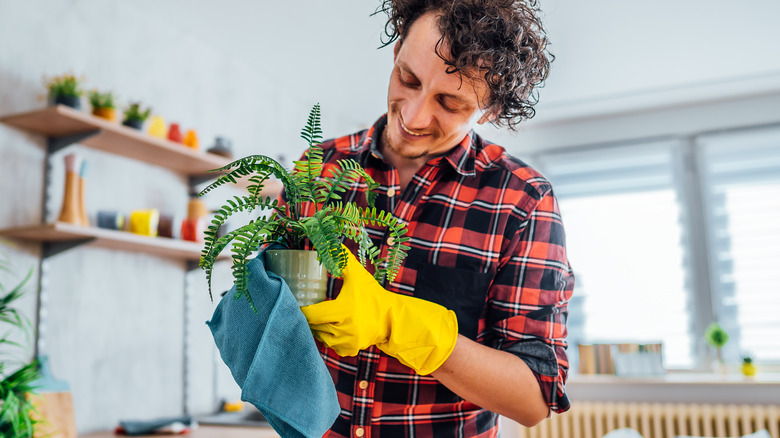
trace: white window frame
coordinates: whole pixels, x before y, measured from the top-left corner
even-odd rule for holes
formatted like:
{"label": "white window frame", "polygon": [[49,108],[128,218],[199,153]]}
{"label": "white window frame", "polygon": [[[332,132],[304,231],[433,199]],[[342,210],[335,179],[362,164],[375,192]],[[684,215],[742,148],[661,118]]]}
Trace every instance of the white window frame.
{"label": "white window frame", "polygon": [[[703,140],[720,135],[760,135],[761,130],[780,127],[780,123],[773,123],[715,131],[703,131],[684,136],[664,136],[645,139],[636,139],[600,144],[594,144],[548,149],[536,152],[528,157],[529,163],[542,163],[545,156],[563,152],[576,151],[580,153],[602,151],[606,148],[617,148],[642,143],[669,142],[673,144],[674,157],[672,161],[675,188],[680,199],[682,233],[685,239],[683,246],[685,261],[686,279],[689,283],[688,308],[692,310],[690,325],[692,343],[691,348],[694,364],[692,371],[711,371],[711,364],[715,357],[713,351],[704,340],[704,334],[708,325],[713,321],[718,320],[719,306],[716,273],[713,268],[716,255],[713,246],[709,209],[714,207],[707,204],[707,183],[702,166]],[[765,364],[771,369],[780,369],[780,364],[770,363]],[[543,165],[539,164],[535,166],[544,174],[545,170]],[[735,358],[730,357],[730,362],[734,362]]]}

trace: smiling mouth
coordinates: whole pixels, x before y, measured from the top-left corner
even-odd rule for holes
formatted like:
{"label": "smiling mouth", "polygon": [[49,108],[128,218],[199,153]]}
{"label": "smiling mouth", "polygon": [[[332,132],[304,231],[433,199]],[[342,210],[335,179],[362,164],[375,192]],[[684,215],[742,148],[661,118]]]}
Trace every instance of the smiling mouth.
{"label": "smiling mouth", "polygon": [[417,133],[413,131],[412,131],[405,126],[402,120],[399,119],[400,124],[403,130],[407,133],[413,136],[423,136],[428,135],[425,133]]}

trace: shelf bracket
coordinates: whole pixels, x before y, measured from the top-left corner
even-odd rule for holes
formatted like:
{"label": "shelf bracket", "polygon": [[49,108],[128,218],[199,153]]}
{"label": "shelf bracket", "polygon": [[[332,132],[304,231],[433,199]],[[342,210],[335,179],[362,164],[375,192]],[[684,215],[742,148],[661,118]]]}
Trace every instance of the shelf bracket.
{"label": "shelf bracket", "polygon": [[189,187],[193,188],[200,184],[213,180],[219,177],[221,175],[216,173],[211,174],[193,175],[188,177]]}
{"label": "shelf bracket", "polygon": [[79,246],[90,242],[97,239],[94,237],[87,238],[65,241],[59,242],[47,242],[43,243],[42,250],[42,258],[45,259],[60,253]]}
{"label": "shelf bracket", "polygon": [[72,144],[77,143],[85,139],[98,134],[103,130],[100,129],[96,129],[75,134],[61,136],[59,137],[47,137],[48,153],[53,153]]}
{"label": "shelf bracket", "polygon": [[186,270],[189,272],[195,271],[200,269],[199,266],[199,261],[197,260],[187,260],[186,263]]}

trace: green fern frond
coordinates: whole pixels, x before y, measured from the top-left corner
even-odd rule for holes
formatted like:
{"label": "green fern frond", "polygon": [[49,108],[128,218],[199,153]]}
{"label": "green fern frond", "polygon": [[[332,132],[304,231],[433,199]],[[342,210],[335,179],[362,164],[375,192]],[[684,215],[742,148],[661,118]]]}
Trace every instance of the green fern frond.
{"label": "green fern frond", "polygon": [[264,220],[258,219],[238,229],[233,230],[216,239],[216,230],[220,227],[212,225],[203,233],[206,235],[205,241],[207,246],[203,251],[199,263],[199,267],[205,271],[210,299],[213,300],[212,289],[212,277],[214,265],[218,256],[224,249],[228,245],[240,234],[244,232],[244,228],[253,228],[257,227],[256,222]]}
{"label": "green fern frond", "polygon": [[341,246],[339,228],[338,222],[334,216],[329,214],[333,210],[326,208],[317,212],[314,216],[305,218],[301,220],[304,229],[308,238],[311,242],[318,254],[318,259],[331,274],[337,277],[341,277],[342,273],[342,269],[346,266],[346,259]]}
{"label": "green fern frond", "polygon": [[[253,183],[256,185],[267,179],[272,175],[279,179],[285,187],[295,187],[290,182],[290,177],[288,172],[282,165],[272,158],[262,155],[251,155],[232,162],[220,168],[208,172],[225,172],[201,191],[197,196],[202,196],[218,187],[229,183],[236,184],[238,180],[251,174],[255,174]],[[260,193],[256,190],[250,190],[250,194],[254,196]]]}
{"label": "green fern frond", "polygon": [[375,277],[381,284],[385,277],[391,282],[394,280],[398,270],[406,257],[406,251],[410,248],[406,244],[410,239],[404,236],[408,230],[389,212],[381,211],[374,207],[370,208],[362,209],[362,220],[374,226],[379,225],[385,227],[389,233],[393,243],[388,249],[386,258],[376,259],[374,263],[376,267],[375,272]]}
{"label": "green fern frond", "polygon": [[264,208],[278,209],[278,201],[270,198],[259,198],[240,196],[234,196],[233,199],[227,199],[227,205],[222,206],[217,212],[209,225],[204,232],[204,247],[201,253],[201,258],[198,265],[202,268],[213,265],[220,251],[215,252],[214,247],[215,240],[219,229],[226,221],[230,216],[238,212],[247,212],[252,211],[257,208],[266,209]]}
{"label": "green fern frond", "polygon": [[[276,160],[260,155],[248,156],[215,170],[222,173],[200,193],[201,196],[222,185],[236,184],[239,179],[247,178],[249,196],[235,196],[225,201],[205,231],[205,243],[199,265],[205,270],[210,294],[214,265],[218,256],[231,245],[232,270],[236,289],[235,299],[245,294],[253,311],[257,311],[248,292],[247,266],[250,258],[262,245],[275,242],[292,249],[303,249],[311,246],[318,253],[318,259],[332,275],[340,277],[347,261],[347,255],[341,244],[342,237],[358,244],[358,257],[363,266],[370,262],[375,268],[375,277],[381,282],[386,276],[391,282],[404,259],[408,240],[403,227],[390,213],[379,211],[374,207],[377,184],[357,161],[350,159],[338,160],[329,175],[324,175],[324,152],[321,146],[322,136],[320,106],[315,104],[300,135],[309,145],[302,159],[294,162],[294,168],[288,173]],[[218,238],[219,229],[233,213],[253,211],[257,209],[269,209],[270,213]],[[366,228],[367,224],[383,226],[395,240],[384,258],[379,247],[374,245]],[[286,204],[281,205],[276,201],[261,195],[265,182],[272,176],[278,178],[284,187]],[[361,209],[352,202],[343,202],[342,195],[352,190],[364,190],[369,208]],[[300,217],[306,202],[315,203],[312,217]]]}
{"label": "green fern frond", "polygon": [[235,299],[246,296],[252,310],[258,312],[248,291],[248,285],[247,266],[253,253],[257,252],[262,244],[267,243],[263,230],[265,223],[264,221],[254,221],[237,230],[232,237],[234,244],[231,249],[232,253],[233,266],[232,270],[236,288]]}
{"label": "green fern frond", "polygon": [[310,146],[321,144],[322,137],[321,122],[321,112],[319,102],[313,106],[313,107],[309,114],[306,125],[301,132],[301,136],[308,144]]}

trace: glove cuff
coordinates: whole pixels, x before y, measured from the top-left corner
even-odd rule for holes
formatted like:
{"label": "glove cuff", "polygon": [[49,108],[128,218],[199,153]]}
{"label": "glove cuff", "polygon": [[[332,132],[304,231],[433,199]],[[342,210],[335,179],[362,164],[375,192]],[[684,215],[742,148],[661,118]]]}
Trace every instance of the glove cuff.
{"label": "glove cuff", "polygon": [[431,341],[423,345],[407,349],[394,348],[392,339],[387,343],[378,345],[379,349],[387,354],[396,358],[403,364],[413,369],[420,375],[427,375],[433,373],[448,359],[454,349],[458,336],[458,322],[454,311],[448,309],[441,315],[439,327],[431,330]]}

